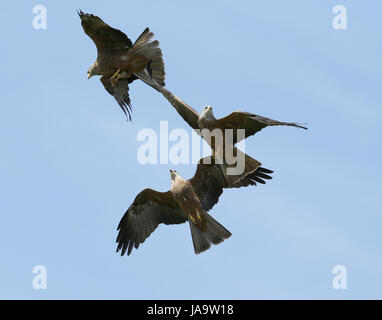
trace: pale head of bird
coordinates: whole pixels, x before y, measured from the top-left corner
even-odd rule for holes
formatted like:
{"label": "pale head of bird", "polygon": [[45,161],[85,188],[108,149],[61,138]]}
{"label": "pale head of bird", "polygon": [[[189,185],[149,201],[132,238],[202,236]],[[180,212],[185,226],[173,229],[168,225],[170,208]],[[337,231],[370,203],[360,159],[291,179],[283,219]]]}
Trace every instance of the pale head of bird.
{"label": "pale head of bird", "polygon": [[179,176],[179,175],[176,170],[174,170],[170,169],[170,174],[171,182],[174,182],[177,176]]}
{"label": "pale head of bird", "polygon": [[213,110],[211,106],[207,106],[205,107],[204,107],[200,116],[201,117],[205,119],[215,119],[214,117]]}
{"label": "pale head of bird", "polygon": [[100,75],[100,69],[99,65],[97,61],[95,61],[89,68],[87,72],[87,75],[88,79],[95,75]]}

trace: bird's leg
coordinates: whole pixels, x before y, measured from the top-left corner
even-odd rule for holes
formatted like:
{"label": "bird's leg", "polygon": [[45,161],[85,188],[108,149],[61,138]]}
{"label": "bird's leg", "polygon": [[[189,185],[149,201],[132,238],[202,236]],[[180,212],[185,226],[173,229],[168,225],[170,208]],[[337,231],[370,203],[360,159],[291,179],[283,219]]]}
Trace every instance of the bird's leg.
{"label": "bird's leg", "polygon": [[217,146],[216,144],[212,150],[212,155],[213,159],[220,159],[221,155],[220,152],[221,154],[221,148],[220,144],[217,144]]}
{"label": "bird's leg", "polygon": [[192,222],[192,223],[196,224],[196,219],[191,215],[189,215],[189,217]]}
{"label": "bird's leg", "polygon": [[196,218],[193,214],[189,214],[189,217],[193,224],[194,222],[195,226],[201,219],[201,217],[199,213],[200,212],[196,212]]}
{"label": "bird's leg", "polygon": [[118,80],[119,80],[121,76],[120,74],[121,70],[119,68],[112,76],[110,79],[113,85],[115,85]]}

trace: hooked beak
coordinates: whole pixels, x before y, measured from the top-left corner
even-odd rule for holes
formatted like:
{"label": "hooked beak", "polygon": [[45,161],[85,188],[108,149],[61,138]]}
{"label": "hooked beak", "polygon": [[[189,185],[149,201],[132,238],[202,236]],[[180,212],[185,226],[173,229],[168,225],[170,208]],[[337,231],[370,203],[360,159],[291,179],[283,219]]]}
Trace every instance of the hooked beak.
{"label": "hooked beak", "polygon": [[89,80],[91,77],[91,76],[88,72],[87,77]]}

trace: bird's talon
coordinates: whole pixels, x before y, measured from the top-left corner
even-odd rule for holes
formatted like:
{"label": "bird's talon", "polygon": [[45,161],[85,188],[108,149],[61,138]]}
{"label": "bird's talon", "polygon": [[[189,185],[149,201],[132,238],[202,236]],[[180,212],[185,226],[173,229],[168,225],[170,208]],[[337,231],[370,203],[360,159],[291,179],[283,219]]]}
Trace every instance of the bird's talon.
{"label": "bird's talon", "polygon": [[120,71],[122,70],[118,69],[112,76],[110,79],[112,84],[112,85],[116,85],[117,81],[119,80],[121,76],[120,75]]}

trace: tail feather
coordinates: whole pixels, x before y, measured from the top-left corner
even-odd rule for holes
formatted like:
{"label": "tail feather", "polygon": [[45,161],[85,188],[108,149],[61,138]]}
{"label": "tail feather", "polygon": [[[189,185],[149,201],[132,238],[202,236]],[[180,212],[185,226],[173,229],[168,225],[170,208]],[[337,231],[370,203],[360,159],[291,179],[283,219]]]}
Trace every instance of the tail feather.
{"label": "tail feather", "polygon": [[257,185],[257,183],[264,184],[267,182],[265,181],[273,178],[269,175],[274,171],[261,167],[261,163],[253,158],[237,149],[236,148],[237,155],[243,157],[244,161],[241,161],[244,167],[240,174],[230,174],[228,170],[235,166],[238,166],[239,162],[231,165],[226,162],[220,164],[222,175],[223,173],[226,184],[225,188],[235,188],[246,187],[252,185]]}
{"label": "tail feather", "polygon": [[[159,42],[156,40],[152,41],[154,34],[147,27],[143,32],[138,38],[131,49],[131,53],[134,53],[142,55],[148,59],[149,61],[145,69],[135,74],[136,76],[148,84],[152,86],[156,83],[161,86],[165,86],[165,73],[164,62],[162,56],[162,52],[159,46]],[[151,83],[153,79],[154,83]]]}
{"label": "tail feather", "polygon": [[149,41],[153,38],[154,34],[152,33],[148,27],[142,32],[142,33],[136,40],[133,46],[133,47],[135,46],[137,47]]}
{"label": "tail feather", "polygon": [[[233,164],[230,164],[226,161],[220,161],[224,163],[221,163],[220,165],[225,179],[227,183],[227,187],[235,187],[236,183],[244,178],[249,174],[254,172],[258,168],[261,166],[261,163],[238,149],[234,147],[234,152],[237,158],[237,162]],[[235,171],[231,169],[236,168]]]}
{"label": "tail feather", "polygon": [[205,224],[205,228],[200,228],[191,221],[189,221],[190,229],[192,237],[194,248],[195,254],[198,254],[207,250],[211,247],[211,243],[216,245],[222,242],[231,236],[231,233],[223,226],[208,214],[209,213],[204,212]]}

